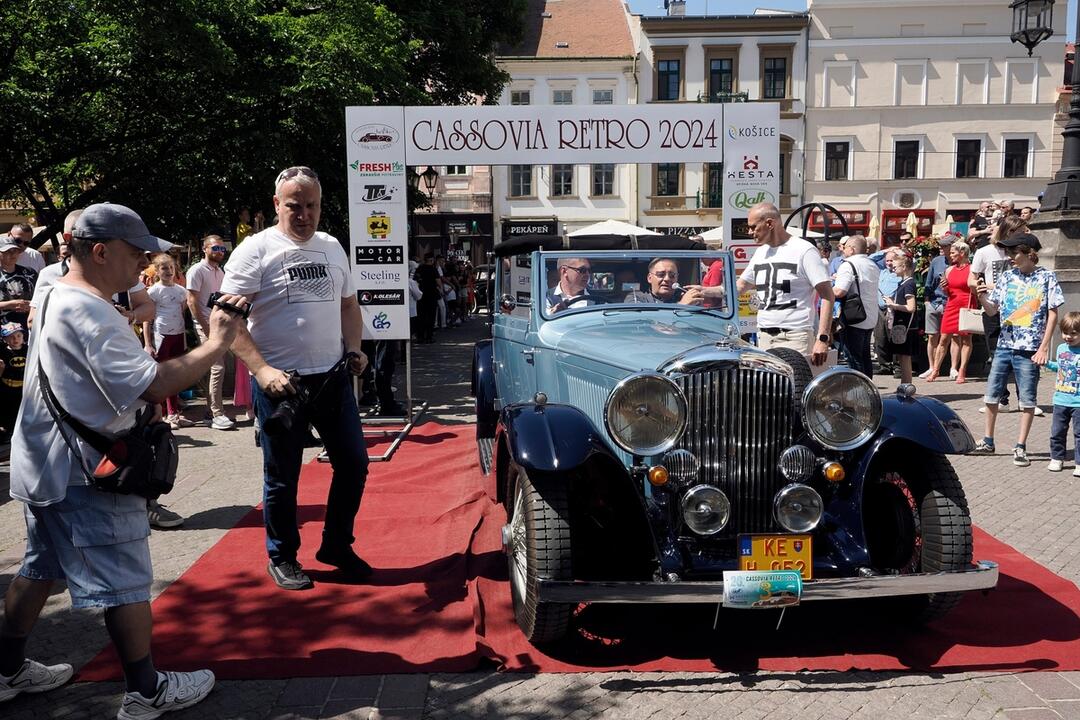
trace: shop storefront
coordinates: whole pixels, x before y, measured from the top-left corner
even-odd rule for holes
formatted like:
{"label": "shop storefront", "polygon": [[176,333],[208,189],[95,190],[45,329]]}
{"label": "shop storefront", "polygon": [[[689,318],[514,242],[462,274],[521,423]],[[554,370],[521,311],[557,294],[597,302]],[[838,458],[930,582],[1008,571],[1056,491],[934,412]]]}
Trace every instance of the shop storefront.
{"label": "shop storefront", "polygon": [[881,223],[882,249],[899,243],[900,235],[907,232],[907,218],[913,212],[917,221],[917,230],[916,235],[920,237],[929,237],[932,233],[936,214],[934,209],[919,209],[911,210],[900,209],[896,210],[883,210]]}
{"label": "shop storefront", "polygon": [[[847,224],[848,234],[869,236],[870,218],[870,212],[866,210],[840,210],[839,213]],[[812,211],[808,229],[820,233],[825,234],[825,219],[821,211]],[[842,231],[843,227],[838,217],[828,217],[831,239],[835,239],[835,234]]]}
{"label": "shop storefront", "polygon": [[549,218],[517,219],[502,218],[500,222],[501,228],[501,241],[505,241],[511,238],[528,235],[561,235],[558,218],[550,217]]}
{"label": "shop storefront", "polygon": [[487,263],[487,254],[493,250],[493,219],[491,214],[477,213],[429,213],[412,215],[410,219],[410,257],[432,253],[460,262],[468,262],[474,265]]}

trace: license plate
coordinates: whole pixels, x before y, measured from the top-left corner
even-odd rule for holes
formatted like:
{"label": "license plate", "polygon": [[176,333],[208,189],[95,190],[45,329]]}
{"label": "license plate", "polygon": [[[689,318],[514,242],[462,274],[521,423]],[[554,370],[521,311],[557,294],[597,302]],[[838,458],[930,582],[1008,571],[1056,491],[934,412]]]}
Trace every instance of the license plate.
{"label": "license plate", "polygon": [[789,570],[798,571],[804,580],[812,579],[812,537],[808,535],[740,535],[738,539],[739,543],[739,569],[745,571],[766,571]]}

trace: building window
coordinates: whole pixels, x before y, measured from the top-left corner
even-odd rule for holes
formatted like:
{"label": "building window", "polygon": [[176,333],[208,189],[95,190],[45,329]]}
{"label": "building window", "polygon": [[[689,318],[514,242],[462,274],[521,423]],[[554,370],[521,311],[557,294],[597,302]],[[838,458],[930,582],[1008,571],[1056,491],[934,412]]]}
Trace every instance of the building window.
{"label": "building window", "polygon": [[531,92],[527,90],[520,90],[518,91],[511,91],[510,98],[510,105],[531,105]]}
{"label": "building window", "polygon": [[467,170],[467,166],[463,165],[449,165],[445,167],[445,175],[464,175],[468,174]]}
{"label": "building window", "polygon": [[707,166],[707,190],[706,207],[713,208],[723,208],[723,163],[709,163]]}
{"label": "building window", "polygon": [[592,196],[610,196],[615,194],[614,190],[615,164],[596,164],[592,166]]}
{"label": "building window", "polygon": [[681,60],[677,59],[658,60],[657,67],[658,83],[657,100],[678,100],[680,96],[680,80]]}
{"label": "building window", "polygon": [[824,170],[825,180],[850,180],[849,169],[850,143],[846,141],[825,142],[825,166]]}
{"label": "building window", "polygon": [[656,164],[656,179],[655,196],[679,196],[680,184],[681,165],[674,163]]}
{"label": "building window", "polygon": [[763,92],[763,99],[781,99],[786,97],[787,57],[766,57],[764,61]]}
{"label": "building window", "polygon": [[1003,176],[1007,178],[1022,178],[1028,176],[1028,164],[1030,141],[1026,137],[1016,139],[1005,139],[1004,144],[1004,161]]}
{"label": "building window", "polygon": [[593,105],[609,105],[613,104],[613,96],[614,92],[613,89],[595,89],[592,91]]}
{"label": "building window", "polygon": [[559,90],[554,90],[552,103],[555,105],[573,105],[573,90],[569,89],[561,89]]}
{"label": "building window", "polygon": [[918,171],[920,148],[921,143],[917,140],[894,141],[894,179],[913,179],[918,177]]}
{"label": "building window", "polygon": [[733,58],[714,58],[710,60],[709,73],[709,88],[710,98],[716,100],[722,95],[730,95],[734,90]]}
{"label": "building window", "polygon": [[779,191],[780,195],[788,194],[788,183],[786,175],[786,159],[787,155],[782,146],[779,156]]}
{"label": "building window", "polygon": [[527,197],[532,195],[532,165],[510,165],[510,197]]}
{"label": "building window", "polygon": [[551,165],[551,197],[566,197],[574,194],[573,185],[574,166],[570,164]]}
{"label": "building window", "polygon": [[982,142],[978,139],[957,139],[956,144],[956,178],[976,178],[980,176],[980,164],[982,152]]}

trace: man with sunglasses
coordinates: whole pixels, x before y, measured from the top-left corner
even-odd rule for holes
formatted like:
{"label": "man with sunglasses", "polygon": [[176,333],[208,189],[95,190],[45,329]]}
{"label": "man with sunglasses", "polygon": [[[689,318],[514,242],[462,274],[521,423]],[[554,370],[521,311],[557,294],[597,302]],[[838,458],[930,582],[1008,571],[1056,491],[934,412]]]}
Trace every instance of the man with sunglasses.
{"label": "man with sunglasses", "polygon": [[[207,302],[211,294],[220,290],[225,274],[222,267],[227,249],[223,239],[218,235],[209,235],[203,238],[202,246],[204,257],[189,270],[187,278],[187,301],[200,343],[206,343],[208,336],[209,310]],[[233,429],[235,423],[225,415],[223,405],[223,389],[225,368],[223,355],[212,365],[209,373],[208,402],[211,414],[211,428],[221,430]]]}
{"label": "man with sunglasses", "polygon": [[309,400],[298,403],[291,423],[274,433],[262,432],[261,441],[264,463],[264,520],[270,577],[284,590],[304,590],[314,585],[297,558],[301,542],[297,519],[297,489],[308,425],[312,423],[323,441],[333,472],[327,501],[321,546],[314,556],[318,562],[336,567],[355,581],[369,577],[372,568],[353,551],[353,529],[367,475],[368,459],[351,381],[344,373],[332,372],[347,352],[356,353],[348,369],[362,375],[368,360],[361,350],[363,320],[348,258],[342,245],[332,236],[317,231],[321,213],[321,187],[316,173],[308,167],[292,167],[278,174],[273,201],[278,217],[277,225],[250,236],[234,250],[226,265],[221,291],[244,295],[253,303],[246,330],[242,330],[232,348],[253,374],[252,400],[261,429],[286,396],[298,394],[294,381],[305,387]]}
{"label": "man with sunglasses", "polygon": [[686,288],[678,286],[678,266],[673,260],[666,258],[655,258],[650,263],[646,278],[649,284],[649,291],[645,293],[638,291],[633,291],[625,298],[625,302],[632,303],[674,303],[688,305],[701,305],[704,299],[703,290],[699,285]]}
{"label": "man with sunglasses", "polygon": [[588,258],[562,258],[558,262],[559,283],[546,294],[547,311],[550,315],[573,307],[585,307],[591,303],[588,297],[588,285],[591,279],[591,266]]}
{"label": "man with sunglasses", "polygon": [[28,246],[33,237],[33,229],[28,223],[20,223],[13,226],[9,232],[10,237],[22,248],[22,253],[18,259],[17,265],[29,268],[39,273],[46,267],[44,256],[38,251]]}
{"label": "man with sunglasses", "polygon": [[[739,294],[755,289],[759,305],[757,317],[759,347],[763,349],[774,347],[789,347],[810,355],[812,364],[821,365],[827,360],[831,337],[832,313],[834,295],[827,269],[821,261],[815,246],[804,239],[790,236],[782,226],[779,210],[772,203],[761,203],[752,207],[748,215],[748,227],[759,246],[736,284]],[[820,299],[824,312],[818,312],[816,297]]]}

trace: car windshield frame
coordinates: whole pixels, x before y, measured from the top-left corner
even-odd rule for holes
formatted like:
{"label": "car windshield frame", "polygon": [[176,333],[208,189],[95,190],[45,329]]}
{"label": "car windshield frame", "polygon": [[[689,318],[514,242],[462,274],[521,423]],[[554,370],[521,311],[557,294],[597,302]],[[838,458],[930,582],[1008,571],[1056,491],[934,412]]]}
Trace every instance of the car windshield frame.
{"label": "car windshield frame", "polygon": [[[737,321],[738,297],[735,293],[734,256],[730,251],[722,250],[583,250],[537,251],[534,255],[532,278],[534,288],[542,288],[531,292],[538,316],[544,322],[586,312],[619,310],[624,311],[657,311],[701,313],[731,321]],[[546,283],[547,267],[550,262],[557,263],[560,258],[583,258],[604,262],[635,261],[645,260],[645,264],[658,257],[669,258],[676,261],[699,261],[703,259],[722,260],[724,264],[724,276],[725,302],[723,307],[707,307],[674,303],[606,302],[587,306],[566,308],[555,314],[549,313],[544,299],[550,287]],[[647,284],[639,289],[647,292]]]}

